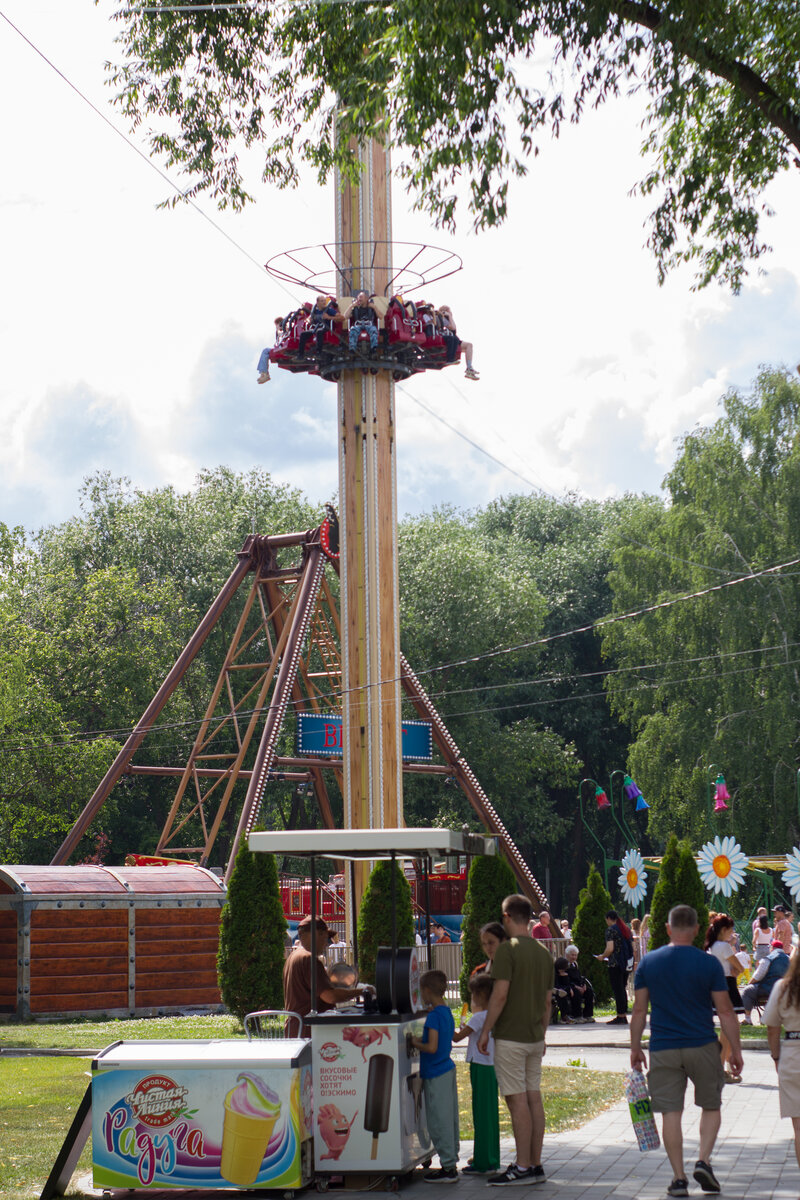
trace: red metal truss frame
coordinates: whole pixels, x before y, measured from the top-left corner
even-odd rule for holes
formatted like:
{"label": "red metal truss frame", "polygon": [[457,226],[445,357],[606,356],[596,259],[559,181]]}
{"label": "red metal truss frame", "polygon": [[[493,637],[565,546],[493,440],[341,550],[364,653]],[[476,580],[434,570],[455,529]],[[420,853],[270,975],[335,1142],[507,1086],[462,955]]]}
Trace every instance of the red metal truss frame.
{"label": "red metal truss frame", "polygon": [[[51,862],[64,865],[117,783],[125,775],[176,777],[179,784],[156,850],[157,855],[189,858],[207,866],[220,829],[229,827],[238,803],[237,784],[247,784],[224,875],[229,879],[239,842],[256,824],[268,780],[310,782],[325,827],[336,827],[323,772],[333,769],[342,786],[342,760],[302,758],[276,753],[288,705],[298,712],[341,711],[340,621],[336,600],[325,573],[326,560],[318,529],[273,537],[253,535],[246,539],[236,566]],[[241,591],[246,591],[239,617],[189,755],[183,767],[135,764],[134,756],[225,610]],[[404,764],[404,772],[449,776],[458,782],[487,831],[496,836],[524,892],[535,904],[544,905],[547,899],[416,676],[403,657],[401,683],[406,696],[422,719],[432,722],[434,741],[444,764]],[[294,548],[297,561],[282,566],[280,551]],[[180,844],[181,837],[199,828],[201,836],[194,844]],[[232,748],[223,748],[226,735]]]}

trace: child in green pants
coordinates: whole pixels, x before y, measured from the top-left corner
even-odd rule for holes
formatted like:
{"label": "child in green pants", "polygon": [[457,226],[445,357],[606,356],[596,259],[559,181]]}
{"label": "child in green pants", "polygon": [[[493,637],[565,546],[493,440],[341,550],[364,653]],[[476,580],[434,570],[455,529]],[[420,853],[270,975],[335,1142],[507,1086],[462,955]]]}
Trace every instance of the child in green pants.
{"label": "child in green pants", "polygon": [[472,1161],[461,1172],[468,1174],[484,1174],[499,1170],[500,1161],[498,1092],[493,1060],[494,1052],[494,1040],[490,1035],[487,1055],[481,1054],[477,1045],[484,1024],[493,984],[493,978],[484,972],[472,976],[469,981],[471,1015],[454,1035],[452,1040],[459,1041],[469,1037],[466,1057],[469,1064],[472,1093],[472,1107],[474,1131],[474,1147]]}

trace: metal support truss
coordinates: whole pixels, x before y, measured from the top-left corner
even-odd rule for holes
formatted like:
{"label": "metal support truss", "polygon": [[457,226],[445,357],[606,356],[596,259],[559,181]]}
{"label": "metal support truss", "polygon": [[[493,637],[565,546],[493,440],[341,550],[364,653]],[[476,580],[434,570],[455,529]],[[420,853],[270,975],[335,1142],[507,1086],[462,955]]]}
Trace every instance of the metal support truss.
{"label": "metal support truss", "polygon": [[[275,537],[250,536],[245,542],[236,566],[52,861],[54,865],[65,863],[120,778],[134,776],[177,778],[177,789],[155,852],[160,856],[185,857],[206,866],[222,830],[229,840],[224,877],[229,878],[240,839],[254,828],[268,781],[310,782],[325,827],[336,827],[323,772],[333,770],[341,788],[343,767],[342,759],[297,758],[277,753],[287,711],[342,712],[341,626],[336,601],[326,576],[319,529]],[[220,618],[239,592],[244,593],[241,610],[187,760],[182,767],[135,764],[132,759]],[[451,776],[458,782],[487,831],[496,835],[523,891],[537,906],[548,901],[406,659],[401,656],[401,687],[421,718],[432,723],[434,742],[444,761],[439,764],[403,764],[405,773]],[[300,556],[291,565],[281,565],[279,551],[294,547]],[[236,834],[231,835],[238,810]]]}

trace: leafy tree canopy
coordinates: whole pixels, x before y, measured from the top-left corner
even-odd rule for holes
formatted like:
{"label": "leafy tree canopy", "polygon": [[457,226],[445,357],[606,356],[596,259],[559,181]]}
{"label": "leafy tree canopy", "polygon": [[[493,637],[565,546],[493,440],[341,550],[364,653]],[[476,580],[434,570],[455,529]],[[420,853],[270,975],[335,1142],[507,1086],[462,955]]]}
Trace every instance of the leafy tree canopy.
{"label": "leafy tree canopy", "polygon": [[701,949],[708,925],[708,906],[705,892],[694,857],[694,853],[688,840],[680,840],[673,834],[669,839],[651,901],[649,932],[649,949],[656,949],[667,944],[669,940],[666,927],[668,915],[673,907],[680,904],[690,905],[697,912],[699,930],[694,944]]}
{"label": "leafy tree canopy", "polygon": [[638,190],[656,198],[649,241],[661,278],[680,261],[694,261],[700,286],[717,277],[738,288],[748,261],[765,251],[758,232],[765,186],[800,152],[800,22],[794,0],[549,0],[377,0],[358,4],[298,3],[192,12],[188,3],[180,12],[125,6],[117,13],[124,62],[111,70],[119,101],[135,126],[151,122],[151,148],[190,177],[186,197],[207,191],[222,205],[242,206],[249,198],[239,152],[256,144],[264,149],[263,181],[283,186],[297,182],[300,163],[310,163],[324,180],[334,163],[349,169],[349,138],[378,136],[412,151],[400,169],[423,207],[443,225],[454,225],[457,183],[463,174],[469,181],[469,208],[476,228],[499,223],[507,215],[509,178],[524,174],[542,139],[609,98],[636,92],[646,99],[643,150],[648,164]]}
{"label": "leafy tree canopy", "polygon": [[236,858],[221,916],[217,966],[219,985],[223,1001],[232,1012],[241,1019],[249,1012],[265,1008],[282,1008],[284,1004],[282,977],[287,926],[282,907],[276,861],[274,855],[251,852],[243,838]]}
{"label": "leafy tree canopy", "polygon": [[607,965],[594,956],[602,952],[607,939],[606,913],[613,907],[610,896],[596,867],[591,864],[585,886],[581,891],[572,927],[573,943],[579,947],[579,963],[582,974],[591,981],[598,1002],[603,1003],[612,997]]}
{"label": "leafy tree canopy", "polygon": [[[673,829],[698,847],[710,834],[734,832],[746,853],[785,852],[799,835],[795,776],[800,763],[795,707],[800,680],[796,647],[800,642],[798,566],[770,570],[797,559],[797,530],[800,526],[800,384],[781,370],[763,370],[749,396],[734,390],[723,398],[723,415],[714,425],[688,435],[667,481],[671,503],[666,509],[640,509],[629,526],[630,544],[618,548],[610,577],[616,611],[624,613],[681,595],[698,595],[604,627],[603,646],[624,670],[608,679],[612,708],[635,732],[628,767],[651,804],[650,830],[663,841]],[[731,792],[730,811],[714,818],[710,812],[710,786],[720,768]]]}
{"label": "leafy tree canopy", "polygon": [[377,861],[371,872],[358,912],[357,927],[359,977],[366,982],[374,982],[377,952],[379,948],[392,945],[392,870],[395,877],[395,927],[398,947],[414,946],[414,928],[410,886],[399,864],[386,861]]}
{"label": "leafy tree canopy", "polygon": [[480,930],[486,923],[500,921],[503,899],[517,890],[516,880],[508,862],[497,854],[474,858],[470,866],[466,893],[462,910],[462,941],[463,961],[460,979],[461,996],[465,1003],[469,1001],[468,981],[473,970],[487,959],[480,940]]}

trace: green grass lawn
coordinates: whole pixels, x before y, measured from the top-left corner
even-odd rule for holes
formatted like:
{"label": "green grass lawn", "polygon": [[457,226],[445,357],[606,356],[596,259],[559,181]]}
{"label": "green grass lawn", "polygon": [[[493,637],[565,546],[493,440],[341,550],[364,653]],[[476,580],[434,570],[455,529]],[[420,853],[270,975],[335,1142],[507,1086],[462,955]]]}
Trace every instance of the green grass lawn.
{"label": "green grass lawn", "polygon": [[[51,1169],[88,1082],[89,1058],[0,1058],[0,1194],[4,1200],[25,1200],[39,1195]],[[91,1144],[84,1149],[76,1174],[85,1174],[91,1167]],[[80,1191],[70,1190],[71,1195],[83,1195]]]}
{"label": "green grass lawn", "polygon": [[[32,1056],[0,1058],[0,1196],[5,1200],[35,1200],[47,1178],[86,1087],[90,1070],[90,1057]],[[230,1016],[170,1017],[147,1020],[3,1025],[0,1045],[44,1049],[51,1048],[98,1049],[120,1039],[233,1037],[242,1034],[240,1023]],[[543,1067],[543,1094],[549,1132],[578,1127],[620,1099],[623,1089],[623,1075],[576,1068]],[[457,1062],[462,1137],[472,1139],[471,1097],[467,1063]],[[91,1147],[87,1144],[72,1180],[86,1176],[91,1170]],[[504,1104],[500,1105],[502,1135],[511,1135],[510,1121]],[[67,1195],[78,1198],[86,1194],[72,1183]]]}
{"label": "green grass lawn", "polygon": [[[578,1127],[611,1106],[622,1097],[624,1090],[624,1075],[572,1067],[542,1067],[542,1092],[548,1133],[556,1133]],[[457,1062],[456,1067],[458,1081],[460,1128],[462,1138],[470,1141],[473,1137],[471,1098],[468,1063]],[[512,1133],[510,1118],[506,1104],[500,1101],[500,1135],[510,1137]]]}
{"label": "green grass lawn", "polygon": [[242,1024],[232,1015],[210,1015],[182,1016],[178,1015],[146,1019],[60,1021],[45,1023],[11,1023],[0,1026],[0,1047],[35,1049],[101,1049],[117,1040],[225,1038],[244,1036]]}

